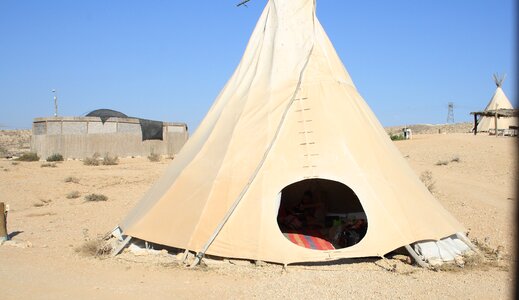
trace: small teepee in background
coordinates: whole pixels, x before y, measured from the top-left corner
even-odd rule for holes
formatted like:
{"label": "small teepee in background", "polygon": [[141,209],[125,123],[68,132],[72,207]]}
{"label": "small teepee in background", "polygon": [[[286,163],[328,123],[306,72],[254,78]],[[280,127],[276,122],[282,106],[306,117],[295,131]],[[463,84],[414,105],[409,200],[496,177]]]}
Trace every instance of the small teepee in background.
{"label": "small teepee in background", "polygon": [[[513,109],[513,106],[507,97],[502,89],[502,85],[505,79],[506,75],[500,76],[494,73],[493,78],[496,85],[496,90],[487,106],[486,105],[485,111],[500,109]],[[494,118],[492,117],[483,116],[479,121],[477,127],[477,132],[487,132],[495,127]],[[517,118],[499,118],[497,124],[499,129],[507,129],[511,126],[517,126],[519,122],[518,122]]]}

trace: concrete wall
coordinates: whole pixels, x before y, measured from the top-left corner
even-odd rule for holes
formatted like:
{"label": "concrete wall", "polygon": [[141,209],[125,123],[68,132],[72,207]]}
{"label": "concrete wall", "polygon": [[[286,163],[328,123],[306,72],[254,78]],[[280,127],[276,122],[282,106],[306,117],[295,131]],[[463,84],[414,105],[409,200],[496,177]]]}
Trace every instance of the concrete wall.
{"label": "concrete wall", "polygon": [[91,156],[96,152],[102,155],[107,153],[121,157],[130,156],[147,156],[152,152],[163,155],[172,155],[177,154],[188,139],[188,132],[186,124],[163,122],[163,140],[152,140],[142,141],[141,127],[138,119],[126,118],[110,118],[103,124],[99,117],[53,117],[49,118],[34,118],[31,141],[31,151],[35,152],[44,159],[55,153],[61,154],[66,158],[83,158]]}

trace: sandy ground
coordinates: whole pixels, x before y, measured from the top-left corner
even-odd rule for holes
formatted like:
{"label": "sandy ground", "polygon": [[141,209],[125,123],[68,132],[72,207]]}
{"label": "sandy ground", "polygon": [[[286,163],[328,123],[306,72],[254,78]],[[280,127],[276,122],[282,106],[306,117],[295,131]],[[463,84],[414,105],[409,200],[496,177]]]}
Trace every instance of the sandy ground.
{"label": "sandy ground", "polygon": [[[514,233],[513,213],[516,201],[514,187],[517,177],[515,169],[515,138],[475,136],[467,134],[450,134],[446,135],[417,135],[410,141],[394,142],[419,176],[424,171],[430,171],[435,184],[435,195],[449,211],[469,229],[471,238],[486,242],[492,248],[503,247],[504,259],[496,265],[444,271],[425,270],[393,260],[370,259],[356,260],[326,265],[290,265],[287,270],[276,264],[259,265],[230,261],[208,261],[206,267],[190,270],[177,265],[176,260],[170,255],[141,256],[125,253],[113,259],[99,259],[76,252],[86,241],[95,239],[109,231],[118,223],[158,177],[170,161],[150,162],[145,158],[124,158],[115,166],[85,166],[79,161],[66,161],[54,167],[41,167],[42,162],[14,162],[0,159],[0,201],[10,203],[9,228],[16,245],[0,245],[0,299],[69,298],[174,298],[178,299],[205,298],[300,298],[304,299],[371,298],[413,298],[504,299],[511,298]],[[85,202],[84,196],[91,193],[99,193],[108,196],[107,202]],[[81,197],[68,200],[67,194],[78,191]],[[75,177],[77,182],[65,182],[66,177]],[[440,161],[447,161],[448,165],[436,165]]]}

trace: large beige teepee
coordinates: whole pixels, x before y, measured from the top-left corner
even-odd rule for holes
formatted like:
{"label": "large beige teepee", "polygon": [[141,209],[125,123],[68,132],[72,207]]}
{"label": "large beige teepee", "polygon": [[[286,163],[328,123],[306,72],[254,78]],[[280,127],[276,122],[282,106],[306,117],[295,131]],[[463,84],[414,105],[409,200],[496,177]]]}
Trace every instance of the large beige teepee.
{"label": "large beige teepee", "polygon": [[[162,177],[147,193],[120,225],[125,235],[160,244],[218,256],[288,263],[383,255],[397,248],[422,240],[437,240],[465,230],[428,191],[407,164],[357,90],[315,15],[315,0],[269,0],[261,16],[239,65],[195,133]],[[360,200],[369,224],[365,237],[356,245],[341,249],[323,251],[311,250],[292,243],[281,233],[276,220],[280,203],[279,194],[287,185],[312,178],[327,179],[342,183],[352,189]]]}
{"label": "large beige teepee", "polygon": [[[502,89],[502,85],[504,81],[504,77],[501,77],[496,74],[493,76],[496,86],[496,90],[487,106],[486,105],[485,111],[501,109],[513,109],[513,106],[506,95]],[[495,122],[494,117],[482,116],[478,123],[477,128],[477,132],[487,132],[491,130],[495,129]],[[497,123],[497,129],[507,129],[511,126],[518,126],[519,123],[516,117],[511,117],[509,118],[498,118]]]}

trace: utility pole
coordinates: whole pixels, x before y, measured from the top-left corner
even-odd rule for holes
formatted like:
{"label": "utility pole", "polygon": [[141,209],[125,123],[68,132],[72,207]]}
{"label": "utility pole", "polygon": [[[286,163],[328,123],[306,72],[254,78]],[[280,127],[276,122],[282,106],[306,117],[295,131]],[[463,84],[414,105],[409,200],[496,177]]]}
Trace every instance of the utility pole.
{"label": "utility pole", "polygon": [[447,123],[454,123],[454,104],[453,102],[449,102],[448,104],[448,108]]}
{"label": "utility pole", "polygon": [[54,88],[52,91],[52,92],[54,96],[53,95],[54,103],[54,117],[57,117],[58,115],[58,103],[57,92]]}

